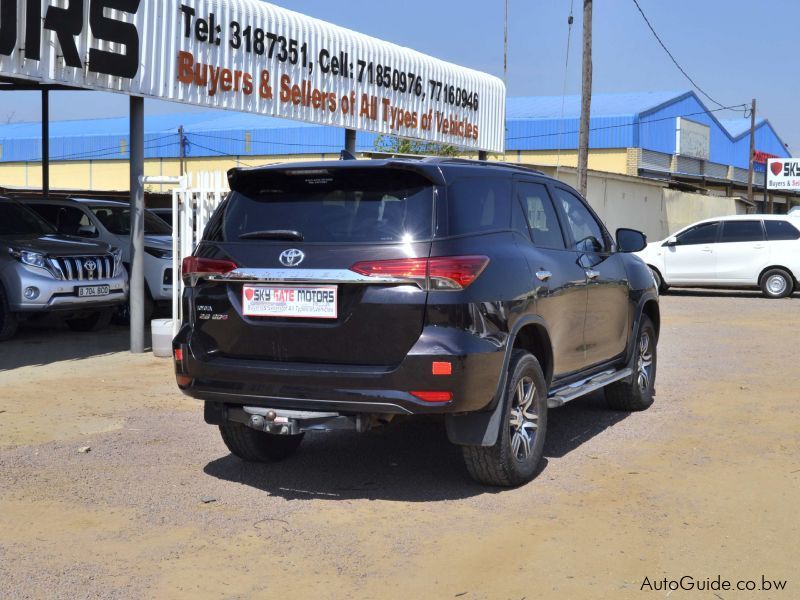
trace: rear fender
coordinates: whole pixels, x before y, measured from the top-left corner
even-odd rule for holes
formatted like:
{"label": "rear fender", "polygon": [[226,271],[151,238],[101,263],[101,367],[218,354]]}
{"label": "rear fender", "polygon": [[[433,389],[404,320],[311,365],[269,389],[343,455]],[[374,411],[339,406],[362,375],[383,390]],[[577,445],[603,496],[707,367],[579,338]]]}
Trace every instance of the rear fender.
{"label": "rear fender", "polygon": [[538,324],[546,328],[544,321],[539,316],[526,316],[516,321],[507,340],[502,368],[497,385],[495,394],[488,410],[461,414],[448,414],[445,418],[446,429],[449,441],[457,445],[474,446],[491,446],[496,443],[505,411],[505,396],[504,391],[507,385],[509,367],[514,348],[514,343],[520,330],[527,325]]}

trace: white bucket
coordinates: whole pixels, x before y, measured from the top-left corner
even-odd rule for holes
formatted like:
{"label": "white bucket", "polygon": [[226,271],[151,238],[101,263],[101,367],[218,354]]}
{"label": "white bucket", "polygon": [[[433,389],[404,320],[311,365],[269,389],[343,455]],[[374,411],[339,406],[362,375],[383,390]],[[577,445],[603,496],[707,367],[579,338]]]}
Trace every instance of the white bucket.
{"label": "white bucket", "polygon": [[151,321],[152,345],[152,349],[154,356],[161,357],[172,357],[172,342],[173,336],[172,323],[172,319],[155,319]]}

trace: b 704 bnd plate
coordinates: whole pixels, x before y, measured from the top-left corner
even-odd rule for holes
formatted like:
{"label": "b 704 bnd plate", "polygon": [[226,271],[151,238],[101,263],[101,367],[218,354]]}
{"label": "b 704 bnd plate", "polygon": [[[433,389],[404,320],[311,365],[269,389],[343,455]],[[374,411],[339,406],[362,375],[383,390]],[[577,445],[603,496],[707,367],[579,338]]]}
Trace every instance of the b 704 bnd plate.
{"label": "b 704 bnd plate", "polygon": [[98,286],[86,286],[77,288],[79,298],[80,297],[94,297],[105,296],[110,294],[110,287],[107,285],[102,285]]}
{"label": "b 704 bnd plate", "polygon": [[337,286],[288,286],[244,285],[242,295],[243,314],[247,316],[334,319],[338,317],[337,294]]}

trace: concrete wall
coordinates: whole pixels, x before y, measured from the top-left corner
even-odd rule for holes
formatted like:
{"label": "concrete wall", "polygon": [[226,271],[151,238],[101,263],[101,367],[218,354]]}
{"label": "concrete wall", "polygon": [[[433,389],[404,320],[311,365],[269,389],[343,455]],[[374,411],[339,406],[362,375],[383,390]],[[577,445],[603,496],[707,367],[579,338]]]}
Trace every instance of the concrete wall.
{"label": "concrete wall", "polygon": [[[587,199],[613,235],[618,227],[627,227],[643,231],[650,241],[661,240],[689,224],[707,218],[744,213],[744,207],[736,198],[712,196],[669,189],[665,183],[659,181],[604,173],[590,172],[588,179]],[[574,187],[578,184],[574,169],[559,169],[558,178]],[[555,175],[554,169],[544,168],[551,175]]]}

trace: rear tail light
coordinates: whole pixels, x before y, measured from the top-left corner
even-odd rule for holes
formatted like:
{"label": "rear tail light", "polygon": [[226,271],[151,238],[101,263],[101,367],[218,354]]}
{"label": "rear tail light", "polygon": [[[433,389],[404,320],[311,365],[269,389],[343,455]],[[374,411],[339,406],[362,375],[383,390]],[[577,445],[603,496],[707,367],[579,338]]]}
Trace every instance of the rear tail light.
{"label": "rear tail light", "polygon": [[238,268],[237,264],[229,260],[204,258],[202,257],[190,256],[183,259],[182,264],[181,274],[183,278],[201,275],[222,275]]}
{"label": "rear tail light", "polygon": [[489,263],[489,258],[485,256],[453,256],[445,257],[398,259],[360,262],[353,265],[351,270],[360,274],[373,277],[388,277],[413,280],[419,283],[425,290],[460,290],[466,288],[479,276]]}
{"label": "rear tail light", "polygon": [[446,391],[411,391],[410,394],[419,399],[425,402],[434,403],[443,403],[451,401],[453,397],[452,392]]}

